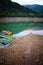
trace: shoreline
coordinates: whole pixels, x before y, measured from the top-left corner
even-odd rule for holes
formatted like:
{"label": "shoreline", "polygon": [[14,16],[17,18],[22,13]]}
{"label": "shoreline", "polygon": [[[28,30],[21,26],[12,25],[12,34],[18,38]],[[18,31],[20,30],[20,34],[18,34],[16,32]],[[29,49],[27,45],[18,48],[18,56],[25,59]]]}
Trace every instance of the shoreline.
{"label": "shoreline", "polygon": [[25,30],[18,33],[16,34],[11,35],[15,37],[17,38],[27,35],[33,33],[31,34],[43,35],[43,30],[36,30],[32,29],[34,30]]}
{"label": "shoreline", "polygon": [[[12,36],[15,37],[15,41],[17,39],[23,38],[27,36],[31,36],[31,35],[35,37],[35,36],[43,37],[43,30],[38,30],[37,32],[36,30],[24,30],[24,31],[22,31],[23,32],[17,33],[17,34],[14,34]],[[13,41],[13,40],[9,43],[3,46],[3,45],[0,45],[0,48],[6,48],[6,47],[9,47]],[[40,32],[39,32],[40,31]]]}
{"label": "shoreline", "polygon": [[0,17],[0,22],[6,22],[4,23],[11,22],[22,22],[20,21],[25,22],[30,22],[28,21],[32,22],[30,21],[38,22],[42,21],[43,23],[43,18],[35,17],[31,18],[33,17]]}

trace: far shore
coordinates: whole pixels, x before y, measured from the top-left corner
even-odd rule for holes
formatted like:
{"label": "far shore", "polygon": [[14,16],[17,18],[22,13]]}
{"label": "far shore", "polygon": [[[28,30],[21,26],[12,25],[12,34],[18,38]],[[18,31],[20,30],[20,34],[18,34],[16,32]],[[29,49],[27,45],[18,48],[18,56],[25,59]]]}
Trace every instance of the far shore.
{"label": "far shore", "polygon": [[43,18],[39,17],[0,17],[0,22],[33,22],[31,21],[36,22],[43,22]]}

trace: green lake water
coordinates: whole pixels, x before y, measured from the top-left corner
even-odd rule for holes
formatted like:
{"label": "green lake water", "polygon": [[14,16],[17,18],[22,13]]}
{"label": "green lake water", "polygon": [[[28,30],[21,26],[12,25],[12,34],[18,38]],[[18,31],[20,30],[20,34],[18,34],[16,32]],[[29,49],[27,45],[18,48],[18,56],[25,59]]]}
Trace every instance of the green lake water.
{"label": "green lake water", "polygon": [[40,28],[40,30],[43,29],[43,22],[11,22],[9,23],[0,23],[0,32],[4,30],[10,31],[15,34],[16,33],[18,33],[24,30],[29,29],[39,30]]}

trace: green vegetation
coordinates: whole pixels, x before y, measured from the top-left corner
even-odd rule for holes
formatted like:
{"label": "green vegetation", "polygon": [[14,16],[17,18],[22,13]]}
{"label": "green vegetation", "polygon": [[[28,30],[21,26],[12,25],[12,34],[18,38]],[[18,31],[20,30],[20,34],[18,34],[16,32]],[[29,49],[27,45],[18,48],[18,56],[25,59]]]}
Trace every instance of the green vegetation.
{"label": "green vegetation", "polygon": [[[0,0],[0,17],[40,17],[41,16],[40,13],[37,12],[31,9],[27,8],[26,8],[23,6],[22,6],[15,2],[13,2],[10,0]],[[32,15],[31,16],[31,14],[32,14]]]}
{"label": "green vegetation", "polygon": [[5,39],[0,39],[0,45],[1,43],[5,45],[6,44],[11,42],[14,38],[13,36],[9,36],[0,34],[0,38],[4,38]]}
{"label": "green vegetation", "polygon": [[4,23],[0,23],[0,32],[4,30],[10,31],[15,34],[16,33],[17,33],[26,29],[32,28],[35,29],[43,29],[43,22],[24,22],[20,21],[22,22],[16,22]]}

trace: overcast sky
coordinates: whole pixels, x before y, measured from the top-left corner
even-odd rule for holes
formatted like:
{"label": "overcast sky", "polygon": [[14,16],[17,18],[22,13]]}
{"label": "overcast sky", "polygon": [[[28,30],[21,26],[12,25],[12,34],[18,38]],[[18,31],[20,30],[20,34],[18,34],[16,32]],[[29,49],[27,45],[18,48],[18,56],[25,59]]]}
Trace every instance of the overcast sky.
{"label": "overcast sky", "polygon": [[38,4],[43,5],[43,0],[13,0],[11,1],[16,2],[22,5],[29,4]]}

